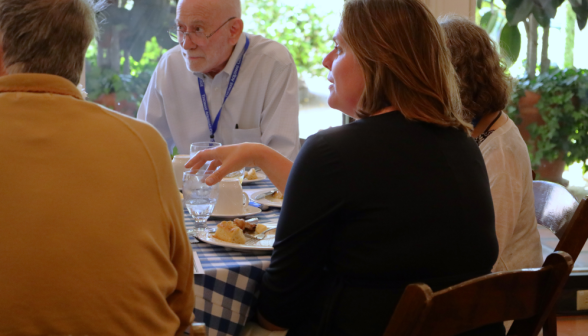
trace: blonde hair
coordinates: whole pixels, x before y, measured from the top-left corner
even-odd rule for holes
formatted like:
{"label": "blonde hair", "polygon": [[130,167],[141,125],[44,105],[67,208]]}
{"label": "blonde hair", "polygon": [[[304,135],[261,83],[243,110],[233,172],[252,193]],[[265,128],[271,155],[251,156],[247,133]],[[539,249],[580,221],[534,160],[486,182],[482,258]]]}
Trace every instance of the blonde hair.
{"label": "blonde hair", "polygon": [[505,109],[509,101],[512,88],[512,81],[506,73],[506,68],[502,62],[495,45],[485,30],[465,18],[454,15],[444,16],[438,21],[446,33],[454,67],[460,79],[460,93],[464,112],[469,120]]}
{"label": "blonde hair", "polygon": [[66,78],[76,85],[79,83],[87,48],[97,32],[96,11],[104,7],[104,1],[82,0],[0,0],[0,41],[2,45],[4,66],[8,74],[19,73],[41,73],[57,75]]}
{"label": "blonde hair", "polygon": [[366,86],[359,103],[357,113],[360,118],[368,117],[386,107],[395,106],[408,120],[416,120],[446,127],[454,127],[469,133],[473,127],[463,119],[456,75],[452,65],[444,33],[434,17],[424,4],[417,0],[347,0],[342,16],[342,35],[352,50],[363,70]]}

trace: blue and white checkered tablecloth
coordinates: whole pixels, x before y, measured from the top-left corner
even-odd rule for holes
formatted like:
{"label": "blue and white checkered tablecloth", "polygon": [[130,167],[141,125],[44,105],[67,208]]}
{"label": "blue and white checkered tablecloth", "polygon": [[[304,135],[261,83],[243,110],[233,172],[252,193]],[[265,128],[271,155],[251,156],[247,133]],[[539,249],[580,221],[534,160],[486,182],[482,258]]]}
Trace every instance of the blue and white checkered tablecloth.
{"label": "blue and white checkered tablecloth", "polygon": [[[255,300],[263,272],[269,265],[272,251],[239,251],[197,242],[191,238],[192,246],[199,258],[205,274],[194,275],[195,308],[195,321],[205,323],[208,328],[208,336],[238,335],[248,319],[251,311],[251,307]],[[281,209],[272,208],[255,215],[262,223],[276,223]],[[244,185],[243,189],[247,191],[274,187],[269,180]],[[193,228],[195,223],[186,210],[184,215],[187,228]],[[208,220],[208,226],[218,224],[220,220]]]}

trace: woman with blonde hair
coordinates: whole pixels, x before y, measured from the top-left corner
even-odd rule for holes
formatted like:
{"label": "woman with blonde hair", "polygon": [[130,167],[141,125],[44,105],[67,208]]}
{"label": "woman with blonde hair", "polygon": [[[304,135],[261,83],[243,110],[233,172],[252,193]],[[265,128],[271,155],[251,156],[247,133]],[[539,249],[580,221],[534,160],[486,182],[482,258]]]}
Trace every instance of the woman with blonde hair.
{"label": "woman with blonde hair", "polygon": [[[214,160],[222,167],[207,183],[216,183],[224,174],[244,165],[259,165],[285,194],[271,262],[263,277],[258,305],[259,321],[264,328],[272,330],[289,329],[288,335],[382,335],[400,297],[408,283],[423,282],[437,290],[489,273],[497,255],[493,208],[484,162],[478,148],[469,135],[471,126],[463,120],[456,79],[442,29],[427,8],[419,0],[349,0],[345,4],[340,27],[334,37],[335,49],[325,57],[323,64],[329,71],[330,90],[329,105],[358,120],[351,124],[329,129],[308,138],[294,164],[268,148],[256,143],[222,147],[200,153],[186,165],[196,170],[208,160]],[[498,324],[472,331],[471,335],[505,335],[502,325]]]}
{"label": "woman with blonde hair", "polygon": [[506,74],[493,42],[484,30],[469,20],[458,16],[448,16],[439,21],[446,33],[453,63],[460,80],[460,90],[465,118],[475,125],[472,135],[480,147],[488,173],[494,207],[496,231],[499,245],[499,254],[493,272],[525,268],[541,267],[543,261],[541,244],[535,216],[531,166],[527,147],[514,123],[503,111],[507,106],[512,88],[510,79]]}

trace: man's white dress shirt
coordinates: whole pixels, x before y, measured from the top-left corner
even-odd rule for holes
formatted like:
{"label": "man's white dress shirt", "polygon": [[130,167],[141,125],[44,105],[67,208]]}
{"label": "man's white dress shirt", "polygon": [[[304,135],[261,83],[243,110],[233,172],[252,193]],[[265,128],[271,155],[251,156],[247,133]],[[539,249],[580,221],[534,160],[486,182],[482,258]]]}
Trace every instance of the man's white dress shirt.
{"label": "man's white dress shirt", "polygon": [[188,70],[183,59],[180,46],[176,46],[163,55],[152,77],[138,112],[137,118],[148,122],[157,128],[167,142],[170,153],[175,145],[181,154],[189,154],[190,143],[210,141],[209,125],[205,114],[199,88],[198,78],[203,78],[212,120],[213,123],[222,105],[233,70],[248,37],[251,43],[245,54],[239,76],[231,93],[223,107],[214,140],[224,145],[248,142],[262,143],[271,147],[290,159],[294,160],[300,148],[298,120],[299,107],[297,70],[292,57],[286,48],[277,42],[255,35],[243,33],[240,38],[225,68],[213,78],[200,73],[195,73]]}

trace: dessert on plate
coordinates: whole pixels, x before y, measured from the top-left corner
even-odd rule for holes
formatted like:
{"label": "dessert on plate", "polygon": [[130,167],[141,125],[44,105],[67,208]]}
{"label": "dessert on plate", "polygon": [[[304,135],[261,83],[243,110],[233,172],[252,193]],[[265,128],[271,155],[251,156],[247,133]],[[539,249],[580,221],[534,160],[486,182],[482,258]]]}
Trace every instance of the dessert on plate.
{"label": "dessert on plate", "polygon": [[284,197],[284,195],[278,190],[277,190],[272,194],[269,196],[275,199],[279,199],[282,200]]}
{"label": "dessert on plate", "polygon": [[232,243],[241,244],[245,244],[246,239],[241,228],[238,227],[234,222],[230,221],[224,221],[217,225],[217,229],[213,237],[220,240]]}
{"label": "dessert on plate", "polygon": [[240,244],[245,244],[246,240],[247,240],[244,235],[244,232],[257,234],[262,232],[266,230],[267,226],[260,224],[256,224],[250,223],[242,219],[237,218],[232,221],[224,221],[217,225],[217,229],[213,237],[217,239],[231,243]]}
{"label": "dessert on plate", "polygon": [[248,180],[254,180],[258,179],[258,174],[257,176],[255,168],[251,168],[248,172],[245,173],[244,178]]}

